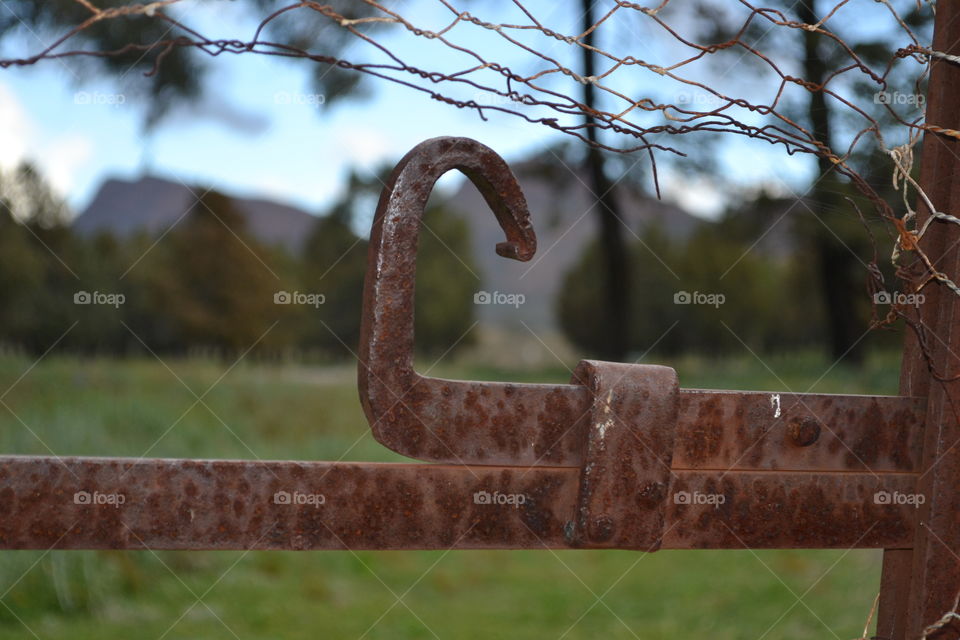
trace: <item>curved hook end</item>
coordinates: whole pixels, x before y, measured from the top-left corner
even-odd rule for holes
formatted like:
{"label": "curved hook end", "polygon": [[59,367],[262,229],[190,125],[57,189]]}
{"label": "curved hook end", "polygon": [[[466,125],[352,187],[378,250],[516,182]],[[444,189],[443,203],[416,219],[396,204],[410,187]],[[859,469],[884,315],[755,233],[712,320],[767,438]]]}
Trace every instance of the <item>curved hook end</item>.
{"label": "curved hook end", "polygon": [[496,251],[498,255],[508,258],[520,261],[529,261],[535,253],[536,249],[536,245],[525,242],[518,242],[508,241],[506,242],[501,242],[496,245]]}
{"label": "curved hook end", "polygon": [[[495,248],[500,256],[522,261],[530,261],[536,250],[537,243],[526,200],[519,184],[505,161],[490,148],[468,138],[435,138],[419,144],[399,162],[383,190],[371,232],[364,292],[358,374],[361,401],[375,438],[387,447],[404,455],[423,458],[425,448],[457,421],[458,410],[450,410],[460,404],[449,396],[473,388],[474,383],[441,382],[439,386],[418,374],[413,368],[414,330],[413,315],[417,241],[423,215],[432,189],[438,178],[450,169],[458,169],[475,185],[495,215],[505,237]],[[442,450],[430,454],[431,459],[444,459],[447,454]]]}

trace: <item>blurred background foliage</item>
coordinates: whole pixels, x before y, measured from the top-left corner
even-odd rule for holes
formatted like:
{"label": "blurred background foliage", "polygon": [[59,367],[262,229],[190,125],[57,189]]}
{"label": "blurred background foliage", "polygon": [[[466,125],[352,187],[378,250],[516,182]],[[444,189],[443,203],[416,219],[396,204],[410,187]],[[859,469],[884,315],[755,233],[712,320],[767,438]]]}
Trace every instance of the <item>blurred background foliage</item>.
{"label": "blurred background foliage", "polygon": [[[300,256],[256,239],[226,195],[207,189],[183,219],[159,237],[142,233],[121,239],[108,234],[88,235],[72,232],[69,213],[34,168],[27,165],[0,177],[0,197],[8,205],[0,208],[0,344],[37,355],[51,348],[78,354],[128,355],[146,352],[234,357],[248,350],[254,357],[324,361],[353,358],[358,342],[368,241],[354,230],[369,219],[387,169],[365,179],[354,175],[345,197],[317,217]],[[758,233],[777,201],[761,191],[754,199],[726,212],[717,221],[704,221],[685,237],[670,236],[654,222],[645,225],[628,245],[629,277],[636,295],[630,299],[629,353],[724,355],[748,348],[761,354],[824,347],[828,321],[808,239],[813,218],[797,218],[789,250],[766,251],[756,247]],[[416,299],[417,349],[429,357],[475,344],[473,299],[480,277],[472,255],[468,224],[451,210],[457,203],[434,196],[424,218],[427,229],[420,236]],[[565,275],[553,307],[564,338],[586,357],[603,352],[605,313],[599,243],[590,242]],[[872,248],[849,194],[838,185],[835,197],[850,197],[851,205],[836,212],[832,227],[845,235],[845,250],[854,253],[853,268],[862,269]],[[74,304],[74,295],[80,291],[121,293],[126,301],[118,307]],[[736,304],[676,304],[677,291],[718,293]],[[275,303],[280,292],[320,293],[325,301],[319,306]],[[864,288],[853,320],[865,333],[870,321],[870,299]],[[865,343],[896,348],[899,338],[895,332],[873,332]]]}
{"label": "blurred background foliage", "polygon": [[[80,237],[69,229],[70,214],[33,167],[25,165],[1,178],[0,237],[0,345],[36,354],[52,347],[77,353],[126,354],[141,352],[235,354],[250,348],[256,357],[350,358],[358,341],[366,242],[360,233],[381,186],[378,177],[351,176],[344,198],[319,215],[301,256],[256,241],[223,194],[209,193],[167,237]],[[747,347],[762,352],[823,346],[832,358],[860,362],[865,348],[896,344],[888,331],[864,336],[872,315],[866,284],[874,249],[857,208],[855,191],[822,159],[799,208],[813,215],[790,215],[792,245],[789,252],[755,251],[759,231],[780,213],[763,191],[748,195],[718,219],[679,240],[653,225],[627,233],[614,194],[593,211],[604,232],[578,257],[554,303],[557,327],[582,355],[622,360],[647,352],[724,354]],[[450,212],[456,203],[433,202],[426,216],[431,233],[421,234],[417,298],[417,346],[426,356],[471,345],[476,310],[470,303],[479,278],[470,251],[469,227]],[[106,77],[127,95],[145,97],[144,128],[151,129],[176,110],[204,109],[214,64],[200,49],[128,49],[120,55],[63,61],[75,72],[74,83]],[[21,37],[53,38],[89,17],[89,10],[75,0],[9,0],[0,21],[0,41]],[[335,58],[349,50],[351,39],[346,30],[323,28],[330,21],[314,11],[291,11],[269,23],[264,38]],[[162,23],[141,15],[120,21],[103,20],[71,36],[80,46],[103,51],[160,40]],[[791,117],[814,132],[826,146],[839,148],[857,127],[843,108],[815,93],[789,106]],[[320,115],[332,105],[371,95],[370,80],[332,64],[307,65],[307,86],[323,98]],[[775,41],[802,69],[805,79],[819,82],[837,71],[836,44],[790,30]],[[704,40],[727,40],[740,23],[715,0],[697,0],[688,8],[691,30]],[[590,152],[570,163],[583,168],[594,193],[608,194],[607,182],[622,179],[627,157]],[[889,56],[889,30],[864,32],[852,24],[840,30],[859,56],[876,66]],[[864,179],[890,201],[889,164],[872,144],[857,150],[856,162]],[[722,180],[713,138],[679,167]],[[737,295],[737,303],[717,307],[673,304],[677,289]],[[127,299],[121,309],[71,304],[77,290],[121,292]],[[321,308],[273,304],[273,294],[282,291],[314,292],[326,296]],[[813,24],[832,4],[817,0],[799,5],[779,3],[797,19]],[[367,4],[337,0],[329,6],[352,21],[378,14]],[[263,0],[231,2],[237,13],[263,18],[276,4]],[[929,33],[931,16],[918,5],[904,18],[919,34]],[[876,99],[870,107],[884,131],[895,126]],[[736,49],[715,58],[723,69],[744,59]],[[764,26],[751,23],[748,40],[768,37]],[[899,71],[891,76],[889,89],[908,86]],[[570,178],[557,163],[547,162],[558,181]],[[123,0],[101,0],[103,9],[125,5]],[[875,92],[875,86],[852,86],[865,96]],[[592,105],[591,84],[585,84],[583,100]],[[591,24],[591,3],[583,3],[586,24]],[[64,327],[76,320],[78,325],[58,342]],[[584,48],[583,69],[596,63]],[[890,282],[892,275],[879,259],[879,269]]]}
{"label": "blurred background foliage", "polygon": [[[353,179],[349,197],[318,217],[299,257],[277,246],[266,246],[247,230],[244,218],[235,209],[230,198],[213,190],[197,189],[202,195],[185,217],[159,238],[142,233],[123,240],[109,234],[89,236],[71,231],[69,215],[32,167],[26,166],[0,178],[0,198],[11,204],[0,208],[0,344],[37,355],[52,347],[71,353],[121,355],[145,352],[234,357],[251,348],[253,355],[275,359],[292,355],[324,361],[352,357],[358,342],[368,242],[353,231],[357,211],[357,203],[370,204],[369,194],[379,195],[380,181]],[[423,219],[432,232],[422,234],[418,251],[417,316],[418,348],[426,355],[439,355],[451,347],[470,345],[475,285],[467,275],[476,273],[470,255],[467,225],[440,204],[431,203]],[[120,306],[75,304],[77,292],[122,294],[124,301]],[[317,306],[275,303],[276,294],[321,293],[324,302]],[[65,337],[63,331],[77,322]]]}

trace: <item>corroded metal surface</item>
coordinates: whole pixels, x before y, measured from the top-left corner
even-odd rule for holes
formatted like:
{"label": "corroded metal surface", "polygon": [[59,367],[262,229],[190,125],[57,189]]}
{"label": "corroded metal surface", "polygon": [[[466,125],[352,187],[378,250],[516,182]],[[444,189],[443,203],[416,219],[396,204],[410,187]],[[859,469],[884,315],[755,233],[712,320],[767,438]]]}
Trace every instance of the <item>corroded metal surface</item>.
{"label": "corroded metal surface", "polygon": [[[27,457],[0,457],[0,549],[390,549],[569,548],[564,530],[577,512],[579,473],[577,469],[393,464]],[[876,491],[910,493],[916,483],[914,474],[835,474],[678,471],[666,503],[663,548],[766,548],[780,546],[822,548],[902,547],[910,544],[915,508],[905,504],[877,504]],[[725,496],[709,504],[696,497],[708,494]]]}
{"label": "corroded metal surface", "polygon": [[712,473],[689,471],[676,471],[668,502],[663,548],[892,548],[909,545],[917,510],[916,505],[902,499],[916,493],[917,476],[913,474],[755,472]]}
{"label": "corroded metal surface", "polygon": [[559,390],[550,386],[450,381],[419,376],[413,369],[414,320],[414,293],[417,244],[423,212],[436,180],[446,172],[457,168],[476,185],[495,214],[507,238],[495,248],[501,256],[528,261],[536,251],[536,239],[522,191],[505,161],[488,147],[468,138],[435,138],[419,144],[399,162],[384,187],[372,226],[364,294],[358,382],[361,400],[375,437],[384,445],[404,455],[425,460],[497,464],[558,464],[573,457],[580,442],[571,434],[564,435],[573,404],[583,407],[587,399],[581,388]]}
{"label": "corroded metal surface", "polygon": [[[592,396],[583,385],[550,385],[446,380],[421,376],[413,368],[416,251],[423,212],[437,178],[456,168],[477,185],[504,231],[507,240],[497,245],[498,254],[520,260],[530,260],[537,247],[524,196],[507,164],[490,148],[468,138],[434,138],[418,145],[400,161],[384,187],[373,224],[365,284],[358,381],[361,401],[375,437],[382,444],[403,455],[420,460],[478,465],[553,466],[580,467],[585,437],[583,417],[591,410]],[[687,390],[681,394],[675,466],[679,468],[914,471],[920,454],[923,401],[909,398],[707,391]],[[801,426],[819,432],[817,441],[798,446],[796,438],[785,439]]]}
{"label": "corroded metal surface", "polygon": [[[928,283],[929,273],[923,261],[912,251],[914,263],[911,269],[901,269],[906,291],[921,290],[925,297],[916,312],[910,312],[918,332],[906,331],[899,392],[929,399],[919,487],[928,500],[920,507],[910,551],[898,550],[885,552],[876,636],[898,640],[924,637],[939,640],[960,638],[960,627],[954,622],[928,633],[925,629],[957,609],[960,586],[960,411],[960,348],[957,337],[960,326],[960,298],[941,283]],[[960,226],[943,221],[931,221],[931,204],[943,212],[955,213],[960,207],[960,138],[927,132],[923,139],[919,183],[929,200],[917,197],[916,229],[929,228],[918,245],[938,271],[954,282],[960,282]],[[931,58],[925,121],[948,132],[960,130],[960,66],[941,58]],[[960,56],[960,3],[939,2],[936,9],[932,49],[945,55]]]}
{"label": "corroded metal surface", "polygon": [[[916,471],[919,467],[925,404],[924,399],[903,397],[692,390],[681,389],[673,467],[680,469],[752,469],[880,471]],[[384,419],[371,419],[379,428],[378,440],[403,455],[427,461],[482,464],[580,467],[584,437],[583,417],[590,412],[591,396],[584,387],[573,385],[520,384],[453,381],[421,377],[411,391],[395,390],[395,405]],[[813,423],[819,433],[816,441],[800,445],[792,435],[802,427],[808,431]],[[405,416],[398,422],[391,420],[402,404]],[[419,417],[413,429],[398,426]]]}
{"label": "corroded metal surface", "polygon": [[[740,469],[916,471],[919,467],[926,400],[906,397],[691,390],[680,389],[674,467],[681,469]],[[519,384],[453,381],[420,377],[421,382],[404,396],[408,420],[417,406],[417,428],[389,435],[390,448],[412,458],[430,461],[483,464],[580,467],[584,434],[582,418],[591,410],[590,395],[583,387],[572,385]],[[792,436],[794,430],[813,421],[820,436],[808,445],[799,445]]]}
{"label": "corroded metal surface", "polygon": [[680,404],[674,462],[676,468],[703,469],[750,469],[884,471],[916,471],[920,467],[925,400],[900,397],[724,391],[682,390],[679,397]]}
{"label": "corroded metal surface", "polygon": [[569,540],[573,545],[596,548],[630,548],[654,551],[660,547],[664,524],[664,508],[671,483],[671,466],[676,428],[678,383],[676,372],[668,367],[601,362],[584,360],[574,372],[573,379],[590,389],[593,405],[585,417],[584,457],[580,477],[580,492],[576,514],[569,532]]}
{"label": "corroded metal surface", "polygon": [[0,457],[0,548],[227,549],[370,549],[564,547],[563,528],[575,506],[577,473],[567,470],[507,468],[401,464],[244,461]]}

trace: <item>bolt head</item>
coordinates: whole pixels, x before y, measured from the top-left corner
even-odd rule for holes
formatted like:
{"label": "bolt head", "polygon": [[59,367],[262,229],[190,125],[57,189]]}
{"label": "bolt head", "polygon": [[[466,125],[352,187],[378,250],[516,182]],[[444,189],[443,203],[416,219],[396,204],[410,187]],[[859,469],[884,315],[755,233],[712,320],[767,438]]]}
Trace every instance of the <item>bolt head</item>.
{"label": "bolt head", "polygon": [[788,435],[791,441],[797,446],[804,447],[814,444],[819,438],[821,431],[821,426],[818,420],[810,416],[807,416],[791,421],[788,426]]}
{"label": "bolt head", "polygon": [[613,520],[607,516],[599,516],[592,521],[588,528],[588,536],[590,541],[598,543],[609,541],[613,536],[615,528]]}

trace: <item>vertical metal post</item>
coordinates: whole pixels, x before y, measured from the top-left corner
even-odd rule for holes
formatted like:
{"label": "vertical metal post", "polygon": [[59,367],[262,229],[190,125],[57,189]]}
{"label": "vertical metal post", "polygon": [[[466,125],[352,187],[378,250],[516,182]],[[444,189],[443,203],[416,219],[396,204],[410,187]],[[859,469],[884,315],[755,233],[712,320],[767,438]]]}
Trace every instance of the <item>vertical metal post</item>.
{"label": "vertical metal post", "polygon": [[[926,337],[922,340],[909,329],[903,353],[900,394],[928,398],[922,470],[917,488],[927,499],[920,509],[912,550],[885,550],[877,638],[914,640],[923,637],[924,629],[954,608],[960,585],[960,417],[960,379],[952,379],[960,374],[960,297],[942,286],[931,282],[923,291],[927,298],[915,315]],[[960,207],[960,139],[928,132],[924,136],[921,160],[920,184],[939,211],[955,213]],[[960,65],[935,58],[931,66],[925,122],[943,128],[960,130]],[[935,266],[954,281],[960,280],[960,225],[935,220],[920,244]],[[960,55],[960,1],[937,2],[933,50]],[[934,639],[960,638],[960,627],[954,623],[928,636]],[[928,218],[931,212],[921,205],[918,209],[918,227]],[[929,274],[917,263],[914,284]]]}

